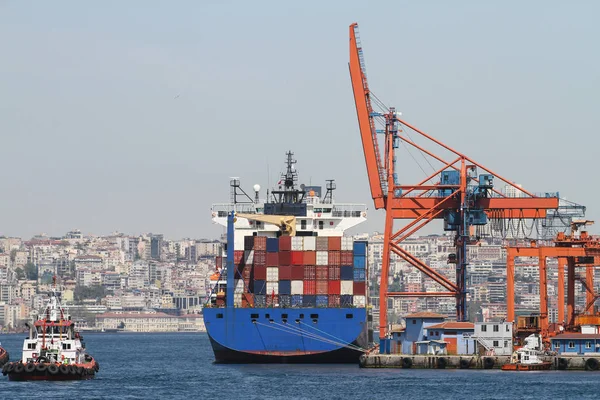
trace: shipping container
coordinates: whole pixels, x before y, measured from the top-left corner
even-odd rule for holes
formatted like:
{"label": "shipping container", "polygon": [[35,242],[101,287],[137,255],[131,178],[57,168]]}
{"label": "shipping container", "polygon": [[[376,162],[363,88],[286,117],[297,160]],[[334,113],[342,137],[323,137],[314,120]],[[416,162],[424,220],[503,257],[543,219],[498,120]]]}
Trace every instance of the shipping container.
{"label": "shipping container", "polygon": [[303,283],[305,282],[302,280],[292,280],[291,283],[291,294],[294,295],[300,295],[304,294]]}
{"label": "shipping container", "polygon": [[253,269],[254,280],[259,280],[266,281],[267,277],[267,271],[265,266],[254,266]]}
{"label": "shipping container", "polygon": [[341,250],[344,251],[353,251],[353,241],[352,237],[342,237],[341,246]]}
{"label": "shipping container", "polygon": [[264,308],[266,305],[266,296],[264,295],[254,295],[254,303],[255,307],[260,308]]}
{"label": "shipping container", "polygon": [[354,306],[353,301],[353,296],[351,295],[341,295],[340,298],[340,307],[352,307]]}
{"label": "shipping container", "polygon": [[340,295],[335,295],[329,294],[328,299],[328,306],[334,308],[339,308],[340,306]]}
{"label": "shipping container", "polygon": [[291,250],[294,251],[302,251],[303,249],[303,237],[293,236],[291,240]]}
{"label": "shipping container", "polygon": [[339,266],[329,266],[328,269],[328,279],[331,280],[340,280],[340,271],[341,267]]}
{"label": "shipping container", "polygon": [[291,307],[292,304],[291,295],[284,295],[280,294],[279,297],[279,306],[282,307]]}
{"label": "shipping container", "polygon": [[353,252],[355,257],[358,256],[366,256],[366,242],[358,241],[357,241],[353,243]]}
{"label": "shipping container", "polygon": [[341,265],[341,255],[340,251],[334,251],[330,250],[328,253],[328,264],[337,266]]}
{"label": "shipping container", "polygon": [[276,295],[267,295],[266,298],[266,307],[273,307],[278,305],[278,296]]}
{"label": "shipping container", "polygon": [[254,246],[254,236],[244,236],[244,250],[248,251],[253,250]]}
{"label": "shipping container", "polygon": [[329,251],[341,251],[341,237],[329,237],[328,248]]}
{"label": "shipping container", "polygon": [[356,295],[354,295],[353,300],[353,305],[358,308],[364,308],[366,305],[366,297],[361,295],[360,296]]}
{"label": "shipping container", "polygon": [[303,264],[306,265],[315,265],[316,263],[316,252],[314,251],[304,251],[303,254]]}
{"label": "shipping container", "polygon": [[244,253],[244,261],[246,265],[252,265],[254,261],[254,250],[245,250]]}
{"label": "shipping container", "polygon": [[280,251],[279,254],[279,266],[287,266],[292,265],[291,254],[291,252],[289,251]]}
{"label": "shipping container", "polygon": [[266,293],[266,281],[262,280],[254,280],[254,294],[257,295],[265,295]]}
{"label": "shipping container", "polygon": [[234,253],[234,264],[237,265],[241,264],[243,262],[244,252],[243,250],[235,250]]}
{"label": "shipping container", "polygon": [[361,269],[365,270],[364,269],[366,268],[366,257],[364,256],[355,256],[354,259],[354,263],[353,261],[354,268]]}
{"label": "shipping container", "polygon": [[328,296],[326,295],[317,295],[316,298],[316,307],[324,307],[322,308],[328,307]]}
{"label": "shipping container", "polygon": [[280,266],[279,269],[279,280],[292,280],[292,267],[290,266]]}
{"label": "shipping container", "polygon": [[354,280],[353,266],[341,266],[340,269],[340,279],[343,280]]}
{"label": "shipping container", "polygon": [[257,251],[261,251],[266,252],[267,241],[267,237],[265,236],[255,236],[254,239],[254,250]]}
{"label": "shipping container", "polygon": [[354,282],[352,281],[343,280],[341,281],[340,290],[340,294],[343,295],[352,295],[353,293],[353,288]]}
{"label": "shipping container", "polygon": [[291,266],[291,280],[303,280],[304,278],[304,266]]}
{"label": "shipping container", "polygon": [[278,238],[267,238],[267,244],[266,242],[267,248],[267,252],[271,253],[275,253],[279,251],[279,242]]}
{"label": "shipping container", "polygon": [[316,281],[314,280],[304,280],[303,287],[303,294],[306,295],[315,295],[316,293]]}
{"label": "shipping container", "polygon": [[252,276],[252,268],[251,266],[247,266],[243,269],[242,274],[242,278],[246,280],[251,278]]}
{"label": "shipping container", "polygon": [[316,265],[327,265],[329,264],[328,259],[328,252],[326,251],[316,251]]}
{"label": "shipping container", "polygon": [[255,249],[254,258],[254,265],[257,266],[266,266],[266,251],[256,251]]}
{"label": "shipping container", "polygon": [[266,255],[266,263],[267,267],[275,267],[279,266],[279,253],[272,253],[267,252]]}
{"label": "shipping container", "polygon": [[221,256],[217,256],[215,261],[216,263],[216,267],[218,268],[222,268],[224,264],[223,263],[223,257]]}
{"label": "shipping container", "polygon": [[303,237],[303,249],[306,251],[316,251],[316,237],[312,236],[305,236],[307,237]]}
{"label": "shipping container", "polygon": [[303,307],[316,307],[316,295],[304,295],[303,298]]}
{"label": "shipping container", "polygon": [[327,251],[329,250],[328,243],[328,237],[316,237],[316,251]]}
{"label": "shipping container", "polygon": [[279,251],[290,251],[292,250],[291,246],[292,238],[291,236],[281,236],[279,239]]}
{"label": "shipping container", "polygon": [[303,279],[306,280],[315,280],[316,278],[316,267],[314,266],[304,266],[304,275]]}
{"label": "shipping container", "polygon": [[328,281],[324,280],[326,281],[316,281],[316,294],[319,295],[324,295],[328,294]]}
{"label": "shipping container", "polygon": [[329,280],[328,283],[328,294],[333,295],[340,295],[341,293],[341,282],[338,280]]}
{"label": "shipping container", "polygon": [[341,251],[340,254],[340,265],[353,265],[353,255],[352,251]]}
{"label": "shipping container", "polygon": [[292,295],[292,307],[302,307],[303,305],[303,295]]}
{"label": "shipping container", "polygon": [[353,285],[353,295],[357,295],[364,296],[366,295],[366,281],[358,282],[355,281]]}
{"label": "shipping container", "polygon": [[234,251],[241,251],[245,250],[244,245],[245,236],[237,235],[235,235],[234,238]]}
{"label": "shipping container", "polygon": [[242,294],[241,292],[239,293],[234,293],[234,306],[237,307],[241,307],[242,305]]}
{"label": "shipping container", "polygon": [[244,283],[243,279],[236,279],[235,282],[234,293],[238,294],[239,293],[243,293],[244,291]]}
{"label": "shipping container", "polygon": [[251,282],[253,282],[249,279],[244,279],[244,285],[243,292],[246,293],[247,293],[251,292],[250,287],[251,289]]}
{"label": "shipping container", "polygon": [[291,254],[291,264],[294,265],[304,265],[304,256],[302,251],[292,251]]}
{"label": "shipping container", "polygon": [[275,281],[276,282],[270,281],[272,282],[268,281],[266,283],[266,290],[265,294],[268,296],[272,295],[273,294],[277,295],[279,292],[279,282]]}
{"label": "shipping container", "polygon": [[366,278],[365,271],[364,269],[354,269],[353,273],[354,278],[352,279],[356,282],[364,282]]}
{"label": "shipping container", "polygon": [[324,266],[316,266],[316,279],[319,280],[327,280],[328,278],[328,268],[330,267]]}
{"label": "shipping container", "polygon": [[267,279],[265,279],[269,282],[275,282],[279,280],[279,268],[277,267],[267,267],[266,270]]}
{"label": "shipping container", "polygon": [[280,280],[279,283],[279,289],[278,293],[281,295],[291,295],[291,281],[289,280]]}

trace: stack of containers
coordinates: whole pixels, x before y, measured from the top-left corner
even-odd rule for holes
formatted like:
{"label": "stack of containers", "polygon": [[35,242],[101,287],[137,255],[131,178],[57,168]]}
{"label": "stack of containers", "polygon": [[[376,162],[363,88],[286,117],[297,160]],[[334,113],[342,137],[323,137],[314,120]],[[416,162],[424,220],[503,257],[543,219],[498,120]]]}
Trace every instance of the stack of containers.
{"label": "stack of containers", "polygon": [[353,304],[356,307],[366,307],[366,257],[367,243],[362,241],[353,242],[353,262],[354,272],[353,295],[354,293]]}
{"label": "stack of containers", "polygon": [[252,289],[252,293],[254,293],[254,297],[255,307],[266,307],[266,292],[267,270],[267,238],[263,236],[252,236],[252,244],[254,252],[253,263],[253,275],[254,277]]}

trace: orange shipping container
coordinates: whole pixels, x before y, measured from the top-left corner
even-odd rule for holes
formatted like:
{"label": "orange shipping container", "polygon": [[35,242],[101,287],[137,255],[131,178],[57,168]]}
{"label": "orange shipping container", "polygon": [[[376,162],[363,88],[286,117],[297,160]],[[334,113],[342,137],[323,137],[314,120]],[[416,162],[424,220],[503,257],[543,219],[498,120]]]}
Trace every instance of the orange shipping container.
{"label": "orange shipping container", "polygon": [[304,280],[303,287],[303,291],[305,295],[315,295],[316,293],[316,281],[312,280]]}
{"label": "orange shipping container", "polygon": [[325,279],[325,281],[316,281],[316,295],[324,295],[328,294],[328,283]]}
{"label": "orange shipping container", "polygon": [[322,280],[326,281],[328,278],[328,267],[326,266],[316,266],[316,279],[318,280]]}
{"label": "orange shipping container", "polygon": [[340,251],[341,249],[341,237],[329,237],[328,249],[331,251]]}
{"label": "orange shipping container", "polygon": [[330,295],[340,295],[341,284],[339,280],[329,280],[328,283],[328,291]]}
{"label": "orange shipping container", "polygon": [[291,264],[294,265],[304,265],[304,256],[302,251],[291,251]]}
{"label": "orange shipping container", "polygon": [[303,254],[303,261],[304,265],[315,265],[316,263],[316,251],[304,251]]}

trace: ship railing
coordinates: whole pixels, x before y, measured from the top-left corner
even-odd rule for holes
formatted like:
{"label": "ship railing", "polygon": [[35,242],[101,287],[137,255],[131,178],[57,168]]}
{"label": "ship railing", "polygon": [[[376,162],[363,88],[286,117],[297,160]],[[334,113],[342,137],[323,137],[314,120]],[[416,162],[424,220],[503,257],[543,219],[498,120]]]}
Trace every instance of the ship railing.
{"label": "ship railing", "polygon": [[364,217],[366,213],[366,205],[362,204],[344,204],[337,203],[333,205],[332,212],[332,217]]}
{"label": "ship railing", "polygon": [[239,203],[235,204],[231,203],[217,203],[212,205],[211,210],[214,217],[226,217],[229,213],[235,209],[236,212],[243,213],[253,214],[257,213],[257,205],[253,203]]}

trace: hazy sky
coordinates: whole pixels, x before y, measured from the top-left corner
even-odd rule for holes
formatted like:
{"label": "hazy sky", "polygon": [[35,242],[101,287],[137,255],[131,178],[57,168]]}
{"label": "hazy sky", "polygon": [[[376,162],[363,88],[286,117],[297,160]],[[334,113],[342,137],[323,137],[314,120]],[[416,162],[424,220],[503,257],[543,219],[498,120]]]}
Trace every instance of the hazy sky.
{"label": "hazy sky", "polygon": [[[561,195],[588,206],[588,218],[600,221],[600,190],[597,177],[600,76],[600,2],[594,1],[342,1],[338,2],[310,1],[0,1],[0,122],[2,143],[0,159],[1,193],[0,234],[28,237],[40,232],[58,236],[75,227],[92,234],[156,232],[171,237],[215,237],[222,231],[210,222],[210,204],[229,201],[229,176],[239,176],[247,189],[257,182],[264,188],[275,183],[287,149],[295,150],[301,180],[315,184],[336,178],[338,201],[367,203],[371,211],[363,230],[382,230],[382,212],[373,212],[348,71],[348,24],[359,21],[371,89],[389,105],[396,106],[410,122],[533,192],[560,191]],[[420,171],[413,179],[400,172],[401,183],[415,183],[425,176]],[[414,164],[413,157],[431,169],[418,153],[398,156]]]}

